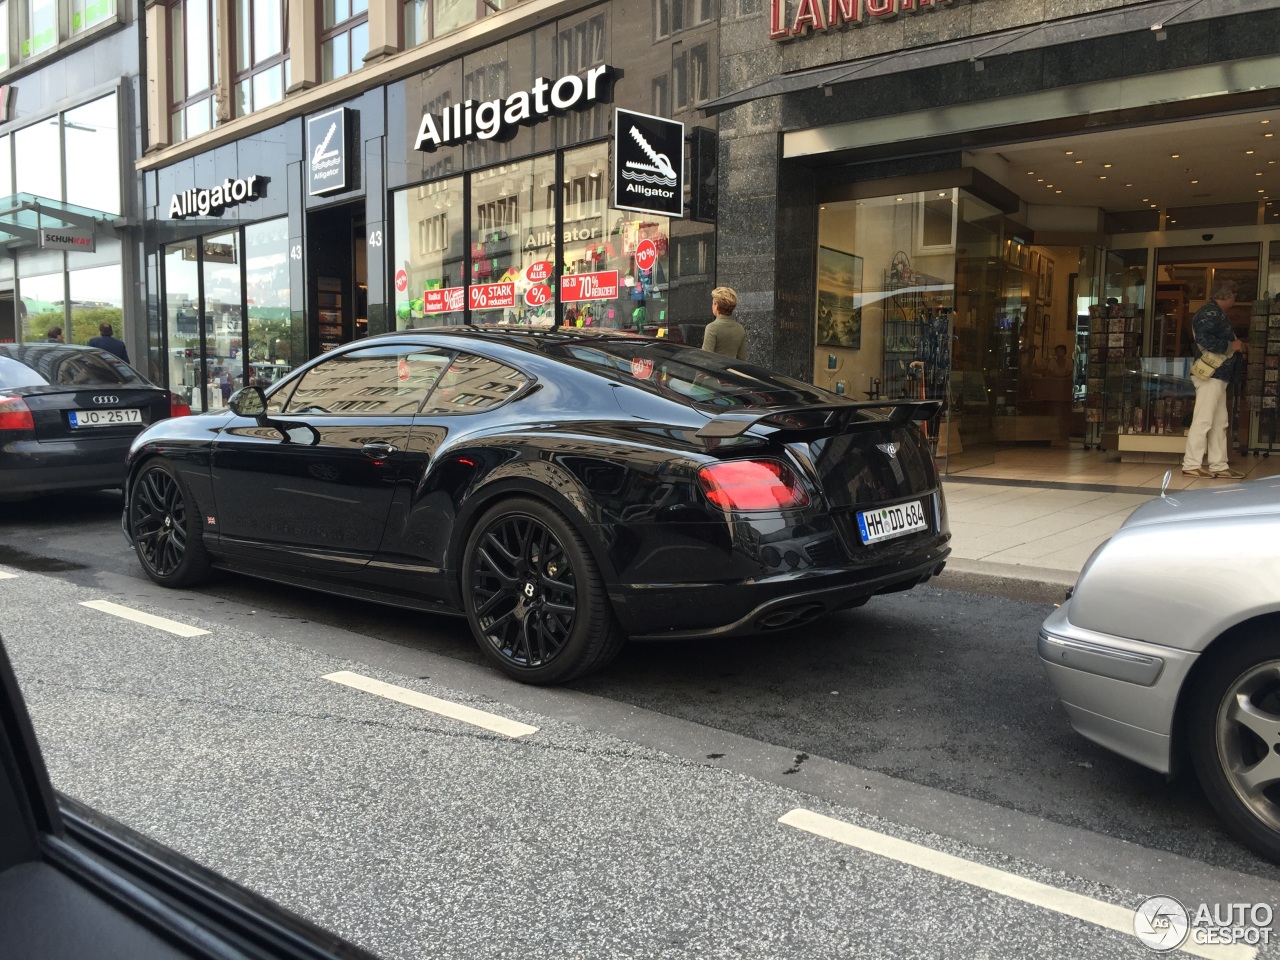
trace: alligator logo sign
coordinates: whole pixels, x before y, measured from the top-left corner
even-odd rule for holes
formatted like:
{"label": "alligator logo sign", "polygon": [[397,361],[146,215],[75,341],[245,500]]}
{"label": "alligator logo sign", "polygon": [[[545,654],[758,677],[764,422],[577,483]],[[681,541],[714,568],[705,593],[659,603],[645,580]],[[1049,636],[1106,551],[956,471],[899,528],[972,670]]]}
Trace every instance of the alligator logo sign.
{"label": "alligator logo sign", "polygon": [[683,183],[684,125],[679,122],[617,108],[614,131],[614,204],[616,208],[674,217],[683,217]]}
{"label": "alligator logo sign", "polygon": [[330,193],[347,188],[346,138],[346,108],[339,108],[307,119],[307,151],[309,192],[312,196]]}

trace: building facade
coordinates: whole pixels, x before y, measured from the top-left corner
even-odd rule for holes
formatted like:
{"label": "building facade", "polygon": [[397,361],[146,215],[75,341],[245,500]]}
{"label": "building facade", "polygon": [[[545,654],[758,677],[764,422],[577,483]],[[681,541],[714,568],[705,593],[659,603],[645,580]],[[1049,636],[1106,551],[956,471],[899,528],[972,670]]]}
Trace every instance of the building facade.
{"label": "building facade", "polygon": [[[60,327],[66,342],[86,343],[107,322],[116,334],[140,329],[140,237],[141,205],[133,166],[143,150],[138,120],[141,101],[141,38],[135,5],[121,0],[8,0],[0,5],[0,219],[0,342],[46,339],[49,329]],[[144,344],[139,340],[132,355],[145,358]]]}
{"label": "building facade", "polygon": [[[569,323],[698,337],[715,284],[736,287],[752,359],[849,396],[942,398],[948,417],[930,426],[940,454],[980,459],[1001,443],[1080,444],[1139,455],[1177,452],[1189,413],[1190,316],[1226,278],[1239,284],[1238,330],[1256,343],[1242,395],[1243,442],[1268,450],[1276,438],[1274,364],[1280,364],[1280,320],[1272,350],[1269,303],[1280,282],[1275,189],[1280,72],[1268,41],[1280,28],[1278,0],[663,0],[645,5],[613,2],[425,0],[286,6],[282,0],[175,0],[146,7],[147,150],[140,160],[148,351],[163,380],[207,409],[242,382],[269,382],[334,344],[383,331],[435,322]],[[685,181],[673,207],[625,200],[622,170],[654,177],[678,170]],[[664,120],[682,123],[680,150],[653,148]],[[644,141],[649,159],[622,159]]]}

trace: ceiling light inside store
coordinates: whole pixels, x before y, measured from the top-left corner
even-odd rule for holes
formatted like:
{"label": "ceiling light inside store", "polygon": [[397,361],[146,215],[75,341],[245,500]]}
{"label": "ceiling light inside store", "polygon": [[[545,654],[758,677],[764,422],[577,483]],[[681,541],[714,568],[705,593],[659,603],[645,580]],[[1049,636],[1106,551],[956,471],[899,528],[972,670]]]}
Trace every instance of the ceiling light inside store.
{"label": "ceiling light inside store", "polygon": [[1127,187],[1131,187],[1134,185],[1131,183],[1127,183],[1123,186]]}
{"label": "ceiling light inside store", "polygon": [[1111,163],[1106,163],[1102,165],[1105,167],[1103,168],[1109,169],[1113,166]]}
{"label": "ceiling light inside store", "polygon": [[1170,155],[1172,159],[1176,159],[1180,158],[1180,154],[1176,153]]}
{"label": "ceiling light inside store", "polygon": [[1246,156],[1247,155],[1252,155],[1255,151],[1251,149],[1249,149],[1245,151]]}
{"label": "ceiling light inside store", "polygon": [[1108,176],[1104,175],[1099,175],[1098,179],[1102,180],[1106,180]]}
{"label": "ceiling light inside store", "polygon": [[1078,165],[1083,164],[1084,160],[1078,159],[1073,162]]}
{"label": "ceiling light inside store", "polygon": [[1272,138],[1275,136],[1274,133],[1264,133],[1264,138]]}
{"label": "ceiling light inside store", "polygon": [[1059,189],[1054,192],[1057,194],[1061,194],[1063,191],[1060,189]]}
{"label": "ceiling light inside store", "polygon": [[1192,185],[1193,184],[1198,184],[1198,179],[1194,179],[1190,181]]}
{"label": "ceiling light inside store", "polygon": [[1066,152],[1065,150],[1065,155],[1070,156],[1074,154],[1074,150],[1067,150]]}

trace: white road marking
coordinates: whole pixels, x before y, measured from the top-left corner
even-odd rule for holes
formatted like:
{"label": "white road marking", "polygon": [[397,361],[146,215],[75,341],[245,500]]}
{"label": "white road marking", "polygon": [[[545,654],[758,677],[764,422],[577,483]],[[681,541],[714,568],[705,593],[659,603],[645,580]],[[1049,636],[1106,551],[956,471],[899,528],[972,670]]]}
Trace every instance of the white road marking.
{"label": "white road marking", "polygon": [[420,709],[486,729],[513,738],[535,734],[538,728],[466,706],[379,681],[348,671],[341,671],[322,677],[327,680],[367,692]]}
{"label": "white road marking", "polygon": [[13,579],[19,576],[16,574],[0,571],[0,580],[7,579]]}
{"label": "white road marking", "polygon": [[[1044,884],[910,842],[891,837],[804,809],[794,809],[778,819],[780,823],[945,877],[1128,935],[1134,937],[1135,908],[1121,907]],[[1180,951],[1212,960],[1253,960],[1258,953],[1254,948],[1243,945],[1202,945],[1194,943],[1189,936]]]}
{"label": "white road marking", "polygon": [[105,600],[82,601],[81,605],[107,613],[121,618],[153,627],[183,637],[192,637],[209,634],[209,631],[143,612]]}

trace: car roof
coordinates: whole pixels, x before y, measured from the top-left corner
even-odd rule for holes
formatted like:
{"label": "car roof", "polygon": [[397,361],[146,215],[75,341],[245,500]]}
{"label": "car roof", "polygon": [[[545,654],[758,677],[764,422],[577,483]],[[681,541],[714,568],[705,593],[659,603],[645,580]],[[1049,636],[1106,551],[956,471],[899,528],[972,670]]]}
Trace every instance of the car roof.
{"label": "car roof", "polygon": [[547,327],[480,325],[440,325],[412,328],[374,336],[361,341],[366,344],[382,338],[411,336],[415,334],[452,337],[464,340],[498,343],[538,353],[546,346],[605,339],[628,339],[649,342],[664,342],[626,331],[609,329],[588,329],[573,327]]}

